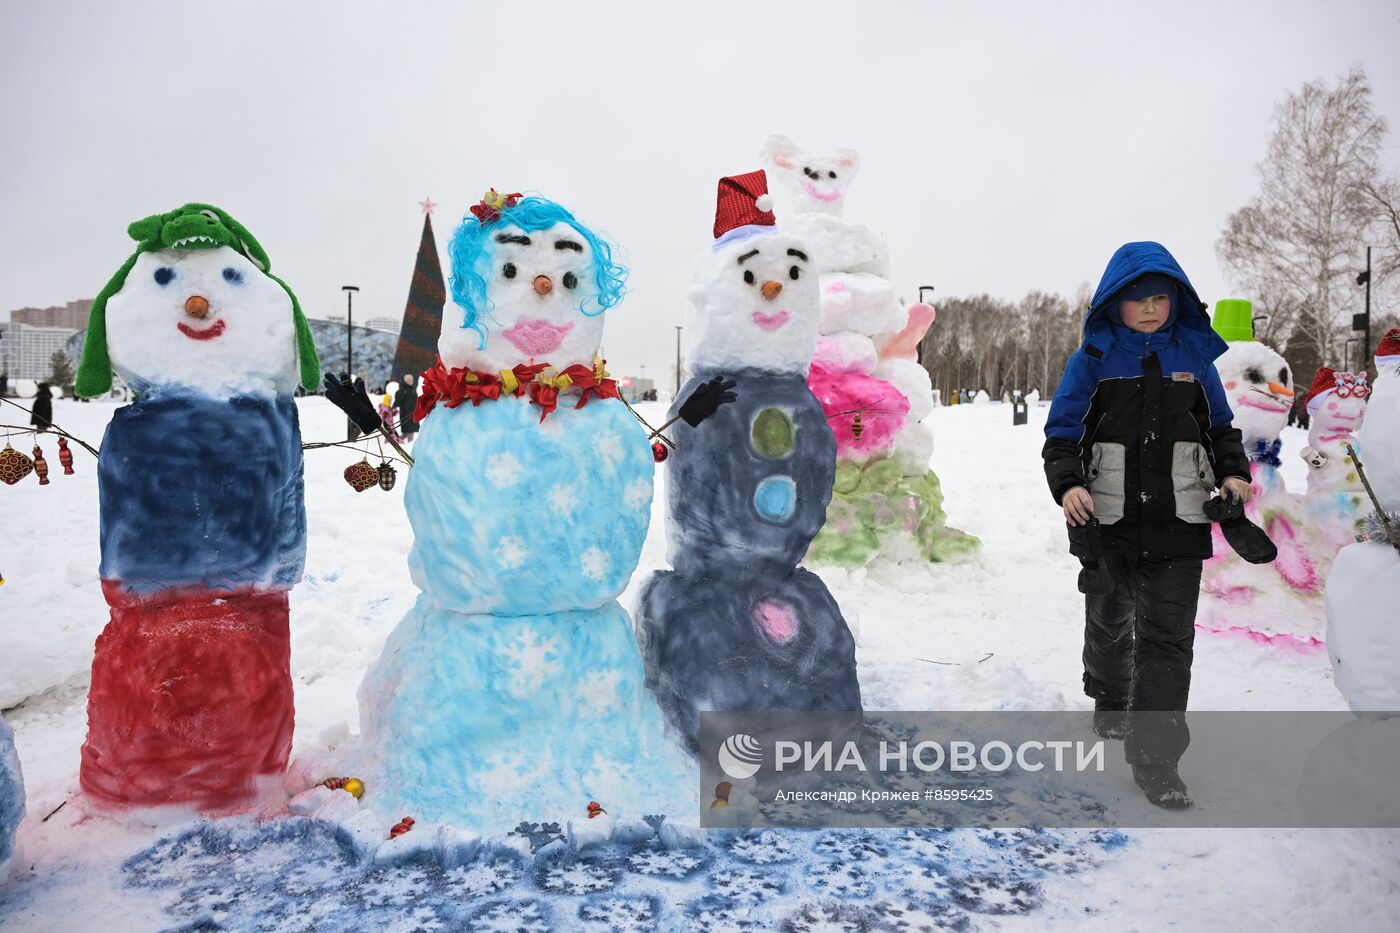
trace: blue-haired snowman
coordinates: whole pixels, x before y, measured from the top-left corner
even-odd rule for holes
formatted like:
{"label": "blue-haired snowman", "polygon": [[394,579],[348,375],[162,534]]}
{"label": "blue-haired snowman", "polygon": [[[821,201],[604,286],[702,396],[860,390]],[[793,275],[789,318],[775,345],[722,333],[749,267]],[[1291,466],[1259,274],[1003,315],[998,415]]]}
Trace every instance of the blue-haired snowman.
{"label": "blue-haired snowman", "polygon": [[582,817],[591,801],[613,814],[693,813],[697,781],[643,683],[643,667],[628,615],[617,601],[637,564],[649,522],[655,457],[646,431],[621,400],[599,357],[604,312],[621,300],[625,273],[606,242],[552,200],[491,192],[464,218],[450,242],[452,293],[462,315],[444,318],[437,368],[425,372],[418,414],[422,427],[404,497],[415,538],[408,564],[421,596],[393,633],[359,690],[367,799],[423,820],[448,821],[489,833],[509,830],[521,821]]}
{"label": "blue-haired snowman", "polygon": [[852,636],[839,608],[819,577],[797,566],[825,520],[835,474],[836,442],[821,405],[805,382],[817,342],[819,309],[816,267],[802,239],[778,231],[763,171],[721,179],[713,244],[698,261],[690,293],[691,380],[681,397],[722,373],[737,380],[739,397],[693,431],[679,433],[668,465],[669,557],[675,571],[657,573],[644,587],[638,609],[638,633],[647,669],[647,683],[692,752],[697,752],[700,711],[857,711],[862,709]]}

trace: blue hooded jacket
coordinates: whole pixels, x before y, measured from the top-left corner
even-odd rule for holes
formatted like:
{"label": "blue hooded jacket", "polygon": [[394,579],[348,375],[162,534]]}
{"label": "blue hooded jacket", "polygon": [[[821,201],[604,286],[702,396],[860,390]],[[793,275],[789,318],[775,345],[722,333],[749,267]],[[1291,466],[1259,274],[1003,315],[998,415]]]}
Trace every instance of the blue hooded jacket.
{"label": "blue hooded jacket", "polygon": [[[1109,262],[1085,316],[1083,344],[1070,358],[1056,391],[1045,429],[1047,439],[1043,454],[1050,489],[1057,503],[1068,489],[1085,485],[1095,497],[1096,514],[1104,526],[1124,522],[1121,533],[1145,524],[1144,537],[1162,542],[1161,552],[1173,557],[1209,551],[1208,525],[1199,511],[1199,500],[1228,475],[1249,476],[1248,466],[1214,362],[1228,346],[1212,329],[1205,305],[1173,256],[1157,242],[1131,242],[1119,248]],[[1134,332],[1121,323],[1118,310],[1119,293],[1139,278],[1155,272],[1175,282],[1171,314],[1166,324],[1151,334]]]}

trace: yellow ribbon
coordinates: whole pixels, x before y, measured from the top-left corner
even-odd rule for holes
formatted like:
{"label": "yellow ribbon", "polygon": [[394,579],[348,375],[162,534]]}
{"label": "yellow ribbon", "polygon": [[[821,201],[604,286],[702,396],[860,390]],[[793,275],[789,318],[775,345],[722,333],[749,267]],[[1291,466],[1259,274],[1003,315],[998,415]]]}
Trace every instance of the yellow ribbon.
{"label": "yellow ribbon", "polygon": [[499,373],[504,391],[509,394],[514,394],[517,390],[519,386],[518,380],[512,370],[500,370]]}

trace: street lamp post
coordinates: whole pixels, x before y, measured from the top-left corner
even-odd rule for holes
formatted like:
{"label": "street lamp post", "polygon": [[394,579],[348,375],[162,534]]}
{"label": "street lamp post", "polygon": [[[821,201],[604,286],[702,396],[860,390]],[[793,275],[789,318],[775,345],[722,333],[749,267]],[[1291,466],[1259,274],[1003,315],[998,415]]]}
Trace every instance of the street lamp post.
{"label": "street lamp post", "polygon": [[[922,285],[918,287],[918,299],[920,303],[926,303],[924,297],[925,290],[932,293],[935,287],[932,285]],[[916,361],[922,366],[924,354],[923,338],[921,338],[916,345]]]}
{"label": "street lamp post", "polygon": [[[359,291],[358,286],[346,285],[341,288],[346,293],[347,301],[347,344],[346,373],[353,379],[354,374],[353,365],[353,294]],[[359,427],[351,420],[347,419],[347,439],[353,441],[357,439],[361,433]]]}

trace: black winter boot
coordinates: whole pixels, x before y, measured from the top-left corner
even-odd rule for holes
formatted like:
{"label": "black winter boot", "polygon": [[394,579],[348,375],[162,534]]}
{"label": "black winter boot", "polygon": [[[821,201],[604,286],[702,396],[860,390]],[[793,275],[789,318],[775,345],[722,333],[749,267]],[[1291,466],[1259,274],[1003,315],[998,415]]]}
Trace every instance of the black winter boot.
{"label": "black winter boot", "polygon": [[1096,699],[1093,720],[1093,731],[1102,738],[1113,740],[1124,739],[1128,731],[1126,702],[1100,699]]}
{"label": "black winter boot", "polygon": [[1192,807],[1194,803],[1175,766],[1169,765],[1145,765],[1133,764],[1132,769],[1135,781],[1144,792],[1148,800],[1155,805],[1167,809],[1186,809]]}

